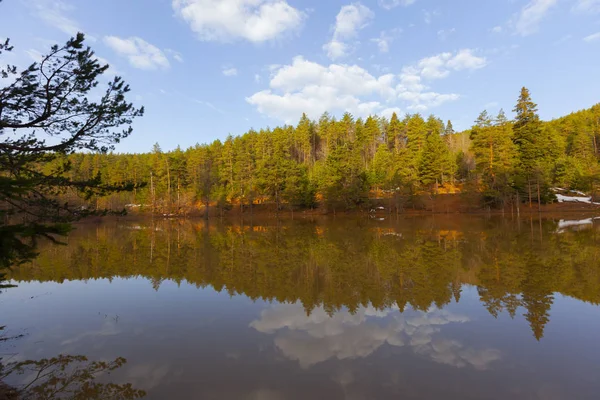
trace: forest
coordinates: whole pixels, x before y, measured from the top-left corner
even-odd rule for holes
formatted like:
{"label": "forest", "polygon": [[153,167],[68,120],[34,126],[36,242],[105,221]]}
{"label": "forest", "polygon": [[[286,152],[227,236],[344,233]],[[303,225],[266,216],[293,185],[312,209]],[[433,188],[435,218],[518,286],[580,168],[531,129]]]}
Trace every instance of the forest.
{"label": "forest", "polygon": [[422,207],[420,197],[451,193],[471,194],[463,198],[479,207],[500,208],[523,203],[529,206],[556,201],[551,187],[581,191],[597,196],[597,186],[600,176],[598,141],[600,137],[600,104],[549,122],[542,121],[527,89],[523,87],[514,110],[516,118],[510,121],[502,110],[496,117],[483,110],[470,130],[455,132],[451,121],[444,122],[433,115],[426,118],[419,114],[407,114],[401,119],[394,113],[390,119],[374,116],[356,119],[348,112],[339,120],[325,113],[318,121],[311,121],[304,114],[296,126],[287,125],[271,129],[251,130],[242,135],[165,153],[157,143],[150,153],[134,154],[79,152],[59,157],[43,167],[46,174],[62,173],[72,180],[96,180],[110,186],[133,184],[134,190],[93,196],[85,200],[67,192],[61,195],[70,202],[87,208],[120,210],[126,206],[131,210],[168,214],[189,214],[213,205],[222,212],[233,207],[251,211],[255,204],[271,204],[276,211],[313,208],[319,206],[328,211],[347,210],[369,207],[372,199],[388,199],[391,211]]}
{"label": "forest", "polygon": [[156,143],[152,152],[143,154],[95,153],[70,154],[45,166],[48,173],[68,162],[67,174],[73,179],[86,180],[96,178],[108,185],[135,184],[135,190],[90,198],[86,206],[116,210],[127,205],[131,208],[164,213],[186,214],[212,204],[225,211],[235,205],[244,210],[261,203],[274,203],[276,210],[310,208],[321,205],[328,210],[345,210],[368,206],[370,198],[388,198],[393,208],[419,207],[418,196],[465,192],[476,193],[475,200],[483,206],[500,207],[516,203],[540,204],[553,202],[552,186],[595,194],[600,172],[598,142],[600,135],[600,104],[549,122],[541,122],[528,90],[523,88],[515,108],[516,118],[511,122],[502,111],[495,117],[483,110],[470,130],[455,133],[450,120],[446,123],[432,115],[426,119],[419,114],[405,115],[402,120],[394,113],[390,119],[373,116],[355,119],[348,113],[338,120],[325,113],[318,121],[311,121],[304,114],[297,125],[250,131],[242,135],[165,153]]}

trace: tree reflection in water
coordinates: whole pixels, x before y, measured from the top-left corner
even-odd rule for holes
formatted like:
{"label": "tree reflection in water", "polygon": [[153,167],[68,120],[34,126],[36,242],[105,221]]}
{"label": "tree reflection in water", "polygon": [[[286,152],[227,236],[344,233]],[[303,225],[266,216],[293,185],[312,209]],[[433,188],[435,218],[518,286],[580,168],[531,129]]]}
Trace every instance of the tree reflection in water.
{"label": "tree reflection in water", "polygon": [[45,247],[34,262],[14,268],[9,277],[17,281],[52,281],[146,277],[157,291],[163,281],[187,282],[200,287],[210,286],[230,294],[283,303],[301,303],[307,315],[320,308],[331,316],[343,308],[352,314],[365,307],[381,310],[393,308],[402,314],[407,307],[424,312],[460,300],[463,285],[476,286],[482,306],[495,317],[505,312],[512,316],[524,314],[536,339],[542,339],[556,293],[600,305],[600,237],[595,220],[583,227],[556,220],[516,220],[502,218],[444,217],[431,218],[411,218],[381,222],[358,219],[279,221],[275,220],[208,224],[203,221],[108,221],[101,225],[80,225],[69,239],[68,247]]}
{"label": "tree reflection in water", "polygon": [[[119,399],[126,400],[143,398],[146,394],[143,390],[134,389],[131,384],[102,383],[97,381],[101,376],[109,374],[124,365],[126,360],[120,357],[112,361],[90,361],[84,356],[61,355],[48,359],[32,360],[3,364],[0,358],[0,382],[6,379],[17,379],[24,383],[17,385],[12,389],[6,388],[6,398],[39,400],[62,399],[82,400],[93,399]],[[0,399],[2,396],[2,388],[0,388]]]}

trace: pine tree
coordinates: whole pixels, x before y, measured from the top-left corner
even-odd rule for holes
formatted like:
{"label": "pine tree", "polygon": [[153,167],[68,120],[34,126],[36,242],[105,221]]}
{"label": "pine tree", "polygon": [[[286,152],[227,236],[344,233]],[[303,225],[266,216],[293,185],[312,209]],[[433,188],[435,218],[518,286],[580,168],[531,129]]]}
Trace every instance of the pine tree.
{"label": "pine tree", "polygon": [[445,132],[446,135],[453,135],[455,134],[455,130],[454,130],[452,122],[449,120],[448,120],[446,125]]}
{"label": "pine tree", "polygon": [[366,147],[365,158],[365,164],[367,168],[374,156],[379,143],[381,139],[381,133],[378,122],[373,116],[369,116],[366,121],[363,129],[364,141],[364,146]]}
{"label": "pine tree", "polygon": [[388,146],[396,150],[396,152],[406,145],[406,139],[402,125],[396,113],[394,112],[391,117],[390,122],[387,128],[387,136]]}
{"label": "pine tree", "polygon": [[393,157],[391,152],[386,144],[380,144],[373,160],[369,174],[369,180],[372,186],[373,186],[377,189],[389,189],[393,177],[395,172],[393,166]]}
{"label": "pine tree", "polygon": [[516,116],[513,129],[514,133],[514,141],[518,148],[520,165],[524,178],[527,183],[527,190],[530,207],[533,199],[533,191],[532,184],[536,186],[538,202],[538,206],[541,202],[543,181],[546,173],[549,169],[550,143],[543,130],[541,121],[537,112],[537,106],[531,99],[529,90],[523,86],[517,104],[514,110]]}
{"label": "pine tree", "polygon": [[487,111],[488,110],[483,110],[479,115],[475,122],[475,125],[480,128],[486,128],[491,126],[492,124],[492,120]]}
{"label": "pine tree", "polygon": [[448,156],[448,150],[439,133],[434,131],[427,136],[424,150],[419,165],[419,176],[422,183],[429,186],[444,182],[444,175],[449,157]]}
{"label": "pine tree", "polygon": [[[22,71],[15,66],[0,67],[0,79],[6,79],[6,85],[0,88],[0,213],[0,268],[25,261],[34,256],[36,237],[43,236],[56,241],[54,235],[66,235],[71,228],[68,223],[94,213],[89,210],[75,207],[59,198],[75,192],[87,200],[112,191],[133,189],[132,185],[113,187],[104,183],[99,174],[86,181],[70,180],[71,163],[66,155],[79,151],[90,151],[104,154],[113,150],[115,145],[132,133],[132,121],[144,113],[143,108],[136,108],[125,100],[130,87],[118,76],[107,83],[105,90],[99,90],[100,78],[110,66],[101,64],[92,50],[84,45],[84,35],[80,32],[61,46],[55,45],[37,62]],[[0,43],[0,56],[14,49],[8,39]],[[43,165],[52,165],[53,169],[45,174]]]}
{"label": "pine tree", "polygon": [[295,136],[300,156],[298,160],[299,161],[306,165],[312,165],[314,161],[313,159],[314,155],[313,147],[314,139],[314,128],[312,122],[308,118],[304,112],[295,130]]}
{"label": "pine tree", "polygon": [[483,188],[484,200],[487,205],[495,205],[504,204],[505,199],[510,196],[512,182],[511,175],[514,171],[516,150],[512,138],[512,129],[503,111],[501,109],[492,126],[491,120],[485,111],[481,114],[471,132],[472,144],[471,148],[475,156],[476,170],[481,179],[480,184]]}

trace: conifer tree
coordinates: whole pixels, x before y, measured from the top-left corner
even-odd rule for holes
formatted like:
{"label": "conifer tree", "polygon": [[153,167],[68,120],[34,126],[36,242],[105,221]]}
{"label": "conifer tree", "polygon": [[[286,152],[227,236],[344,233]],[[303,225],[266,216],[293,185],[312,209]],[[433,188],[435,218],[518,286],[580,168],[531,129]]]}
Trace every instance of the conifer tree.
{"label": "conifer tree", "polygon": [[445,132],[446,135],[451,135],[455,134],[455,132],[451,120],[448,120],[446,125]]}
{"label": "conifer tree", "polygon": [[449,159],[448,154],[448,150],[444,142],[438,132],[431,132],[427,137],[422,157],[421,158],[419,166],[419,174],[421,182],[425,185],[430,186],[434,184],[443,184],[444,180],[444,172],[447,171],[447,164]]}
{"label": "conifer tree", "polygon": [[519,157],[519,166],[521,170],[527,186],[527,191],[530,207],[533,200],[534,194],[534,185],[536,190],[538,205],[541,203],[542,195],[542,187],[545,174],[549,168],[549,158],[550,143],[543,130],[541,121],[537,112],[537,105],[532,101],[529,90],[523,86],[517,104],[514,110],[516,116],[513,129],[514,133],[513,139],[517,146]]}
{"label": "conifer tree", "polygon": [[389,124],[387,128],[387,136],[388,146],[396,150],[396,153],[400,149],[405,146],[406,142],[406,138],[404,136],[403,128],[401,123],[396,113],[394,112],[391,117]]}
{"label": "conifer tree", "polygon": [[[106,153],[114,149],[114,145],[132,133],[131,122],[143,114],[143,108],[138,109],[125,100],[130,89],[120,77],[115,77],[98,96],[90,96],[99,85],[99,77],[107,71],[109,65],[101,65],[91,48],[84,46],[84,35],[79,33],[61,46],[55,45],[37,62],[20,72],[15,66],[0,67],[0,79],[6,79],[6,85],[0,88],[0,214],[0,267],[27,260],[35,251],[35,239],[42,236],[55,240],[52,234],[66,234],[69,230],[69,222],[90,214],[91,210],[77,209],[67,202],[59,201],[58,196],[68,196],[70,192],[76,192],[87,200],[112,190],[133,189],[131,185],[115,187],[105,184],[101,177],[96,175],[85,181],[70,179],[71,165],[67,156],[81,150]],[[0,56],[13,50],[8,39],[0,44]],[[19,223],[7,223],[9,217],[27,222]]]}

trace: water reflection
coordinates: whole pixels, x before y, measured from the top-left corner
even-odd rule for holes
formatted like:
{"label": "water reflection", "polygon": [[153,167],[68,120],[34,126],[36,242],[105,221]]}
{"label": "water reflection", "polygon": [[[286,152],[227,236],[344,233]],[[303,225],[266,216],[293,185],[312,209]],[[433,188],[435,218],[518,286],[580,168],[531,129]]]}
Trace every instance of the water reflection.
{"label": "water reflection", "polygon": [[438,217],[377,221],[365,219],[259,220],[241,222],[165,221],[106,221],[100,225],[80,225],[65,247],[46,247],[36,261],[13,269],[9,278],[19,286],[0,294],[3,320],[12,335],[25,334],[9,351],[24,359],[50,359],[57,354],[84,354],[95,361],[125,357],[130,361],[111,376],[118,385],[128,383],[147,392],[149,399],[301,399],[312,398],[345,399],[429,398],[468,399],[594,399],[600,389],[596,365],[600,355],[596,334],[600,329],[600,221],[591,219],[524,220]]}
{"label": "water reflection", "polygon": [[115,222],[99,226],[83,226],[71,237],[69,247],[48,247],[35,262],[15,269],[10,277],[17,281],[56,281],[141,276],[147,278],[158,291],[164,279],[190,283],[200,287],[210,286],[233,295],[242,294],[250,298],[289,303],[301,303],[306,314],[325,312],[330,317],[343,308],[353,315],[366,306],[380,311],[395,307],[401,313],[410,308],[426,312],[433,307],[442,308],[453,301],[459,302],[463,285],[476,285],[482,305],[495,317],[504,312],[513,318],[521,307],[535,338],[542,339],[556,292],[595,304],[600,304],[600,237],[592,219],[584,219],[582,223],[548,220],[515,222],[503,219],[483,219],[459,220],[438,218],[394,221],[383,224],[360,220],[270,222],[259,224],[207,224],[192,221]]}
{"label": "water reflection", "polygon": [[275,335],[274,343],[288,359],[297,360],[302,367],[306,368],[332,358],[340,360],[367,357],[385,344],[397,347],[407,346],[415,353],[440,363],[458,367],[472,366],[478,369],[484,369],[492,362],[500,358],[500,351],[491,348],[477,349],[464,345],[456,340],[449,340],[439,335],[442,326],[455,323],[464,323],[469,321],[469,317],[441,310],[433,309],[427,312],[414,312],[413,315],[399,314],[396,309],[377,310],[373,308],[360,308],[353,313],[343,310],[330,317],[322,307],[314,309],[308,317],[302,306],[298,304],[276,306],[263,311],[260,318],[249,325],[260,332]]}
{"label": "water reflection", "polygon": [[19,383],[13,388],[7,388],[7,394],[0,387],[0,395],[5,395],[7,399],[46,400],[62,398],[76,400],[99,399],[130,400],[143,398],[147,393],[142,390],[136,389],[130,384],[102,383],[98,381],[99,377],[121,368],[128,361],[121,357],[111,361],[90,361],[84,356],[60,355],[49,359],[31,360],[16,362],[0,363],[0,382],[18,377]]}

